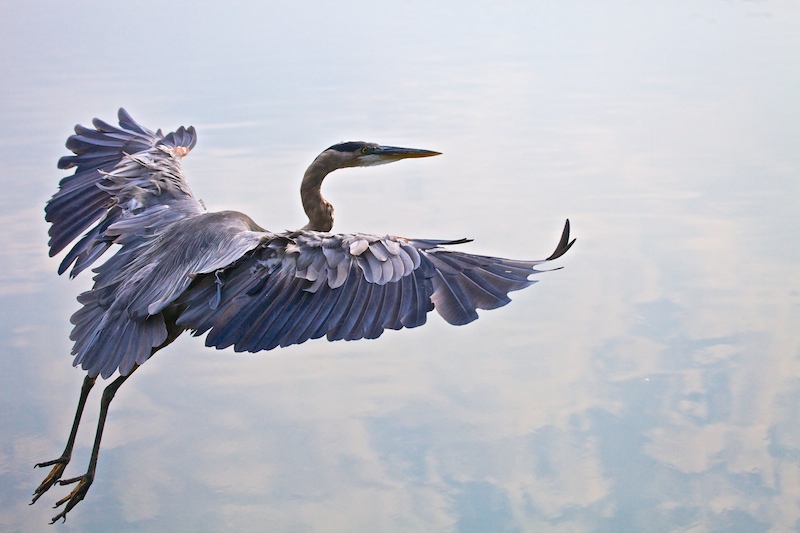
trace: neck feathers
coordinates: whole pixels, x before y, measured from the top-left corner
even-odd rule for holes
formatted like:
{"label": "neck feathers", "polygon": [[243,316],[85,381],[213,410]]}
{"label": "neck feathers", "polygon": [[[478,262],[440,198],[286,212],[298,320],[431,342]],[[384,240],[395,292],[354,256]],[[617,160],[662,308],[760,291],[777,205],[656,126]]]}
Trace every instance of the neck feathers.
{"label": "neck feathers", "polygon": [[321,154],[314,160],[305,173],[301,186],[301,198],[304,210],[309,219],[308,224],[302,229],[326,232],[331,231],[333,224],[333,206],[325,200],[321,194],[321,188],[322,182],[327,175],[338,167],[332,159],[326,155],[327,151]]}

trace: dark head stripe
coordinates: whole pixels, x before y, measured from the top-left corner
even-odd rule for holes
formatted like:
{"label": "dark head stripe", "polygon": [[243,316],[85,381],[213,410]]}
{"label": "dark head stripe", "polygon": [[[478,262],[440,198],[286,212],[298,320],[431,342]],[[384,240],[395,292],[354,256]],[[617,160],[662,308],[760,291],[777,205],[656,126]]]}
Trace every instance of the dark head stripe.
{"label": "dark head stripe", "polygon": [[354,152],[359,150],[368,143],[356,141],[350,141],[336,144],[328,148],[330,150],[334,150],[342,152]]}

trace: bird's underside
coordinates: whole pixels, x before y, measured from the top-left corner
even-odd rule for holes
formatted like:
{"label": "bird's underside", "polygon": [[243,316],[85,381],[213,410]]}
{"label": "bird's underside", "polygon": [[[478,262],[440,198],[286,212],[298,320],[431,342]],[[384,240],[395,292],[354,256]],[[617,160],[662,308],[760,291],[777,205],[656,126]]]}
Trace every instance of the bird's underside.
{"label": "bird's underside", "polygon": [[[537,265],[562,256],[571,245],[568,220],[557,248],[546,260],[521,261],[463,253],[450,247],[467,240],[428,240],[364,234],[331,234],[333,209],[320,193],[323,178],[337,168],[376,165],[405,158],[434,156],[439,153],[356,142],[335,144],[317,157],[304,176],[300,194],[310,222],[301,230],[277,233],[267,231],[239,212],[208,212],[191,191],[181,170],[181,160],[196,144],[195,130],[181,128],[167,135],[142,128],[121,108],[118,128],[95,119],[93,129],[78,126],[66,145],[75,155],[60,159],[59,168],[75,168],[46,206],[46,220],[51,223],[50,255],[55,255],[77,240],[60,264],[59,273],[80,274],[114,245],[116,252],[95,271],[93,288],[77,297],[82,306],[73,316],[74,365],[80,365],[87,373],[67,447],[59,459],[37,465],[54,467],[34,493],[34,502],[54,484],[78,483],[74,491],[56,504],[65,508],[52,521],[63,518],[84,496],[93,479],[106,412],[116,390],[137,367],[187,329],[196,335],[206,334],[206,346],[253,352],[296,344],[324,336],[330,340],[376,338],[386,329],[421,326],[433,308],[450,324],[462,325],[477,319],[477,309],[492,309],[509,303],[508,293],[531,285]],[[108,378],[117,372],[120,376],[104,391],[97,433],[87,475],[60,480],[70,456],[84,403],[97,376]]]}

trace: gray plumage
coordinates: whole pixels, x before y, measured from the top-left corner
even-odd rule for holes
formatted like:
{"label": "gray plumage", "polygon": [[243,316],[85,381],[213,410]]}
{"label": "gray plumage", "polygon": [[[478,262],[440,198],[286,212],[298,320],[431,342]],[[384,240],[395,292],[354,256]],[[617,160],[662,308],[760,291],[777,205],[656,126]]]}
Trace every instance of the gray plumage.
{"label": "gray plumage", "polygon": [[[244,214],[231,211],[211,212],[194,196],[183,175],[180,161],[196,144],[195,129],[182,127],[166,135],[143,128],[120,108],[118,128],[96,119],[92,130],[78,125],[66,145],[75,155],[61,158],[59,168],[76,170],[61,181],[59,190],[46,205],[46,219],[50,224],[50,256],[56,255],[84,234],[67,253],[58,269],[74,277],[97,261],[113,245],[119,245],[116,253],[96,269],[93,288],[77,297],[83,307],[71,317],[74,363],[88,372],[70,439],[61,458],[37,466],[56,466],[35,493],[34,502],[55,483],[79,482],[74,492],[57,504],[67,503],[65,510],[53,519],[61,518],[83,498],[93,478],[105,414],[115,391],[137,367],[187,329],[195,335],[206,334],[206,346],[254,352],[297,344],[326,335],[328,340],[376,338],[386,330],[421,326],[434,308],[450,324],[463,325],[478,318],[477,309],[493,309],[509,303],[508,293],[531,285],[536,265],[563,255],[575,241],[570,241],[568,220],[555,252],[543,261],[520,261],[463,253],[448,247],[468,241],[412,239],[364,234],[330,234],[334,209],[321,195],[322,180],[338,168],[382,164],[406,158],[435,156],[439,153],[356,142],[335,144],[320,154],[306,171],[301,186],[301,199],[309,221],[303,229],[279,233],[268,232]],[[58,481],[69,458],[83,405],[96,376],[108,377],[120,373],[104,395],[101,416],[89,471],[85,476]]]}

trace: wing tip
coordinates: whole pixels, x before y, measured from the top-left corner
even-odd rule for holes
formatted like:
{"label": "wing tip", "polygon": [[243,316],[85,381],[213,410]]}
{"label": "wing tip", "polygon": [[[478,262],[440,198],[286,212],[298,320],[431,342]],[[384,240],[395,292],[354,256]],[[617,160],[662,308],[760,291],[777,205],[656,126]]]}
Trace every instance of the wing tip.
{"label": "wing tip", "polygon": [[570,224],[569,219],[566,219],[561,238],[555,250],[545,261],[548,261],[556,259],[564,255],[572,246],[576,240],[574,237],[570,242]]}
{"label": "wing tip", "polygon": [[175,131],[170,133],[163,137],[162,144],[169,146],[175,149],[179,154],[182,157],[188,154],[195,146],[197,141],[197,136],[195,128],[192,126],[187,127],[181,126]]}

